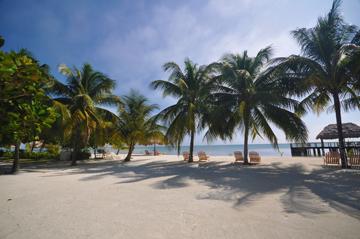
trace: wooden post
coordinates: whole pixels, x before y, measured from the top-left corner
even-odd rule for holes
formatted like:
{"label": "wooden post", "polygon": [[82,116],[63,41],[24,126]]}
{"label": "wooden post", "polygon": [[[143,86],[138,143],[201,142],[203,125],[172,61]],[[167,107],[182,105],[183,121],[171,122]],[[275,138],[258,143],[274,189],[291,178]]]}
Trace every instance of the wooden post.
{"label": "wooden post", "polygon": [[322,138],[321,139],[321,144],[322,152],[322,156],[325,156],[324,146],[324,142]]}

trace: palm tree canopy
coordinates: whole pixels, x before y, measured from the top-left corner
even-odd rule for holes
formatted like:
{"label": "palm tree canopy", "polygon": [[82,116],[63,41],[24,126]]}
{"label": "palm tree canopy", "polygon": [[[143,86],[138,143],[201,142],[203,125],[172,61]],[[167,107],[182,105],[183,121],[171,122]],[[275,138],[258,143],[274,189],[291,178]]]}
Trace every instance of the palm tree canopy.
{"label": "palm tree canopy", "polygon": [[207,109],[207,103],[206,101],[212,86],[212,73],[214,73],[214,65],[204,66],[199,66],[188,59],[186,59],[184,63],[184,69],[182,70],[179,65],[173,62],[166,63],[163,67],[166,72],[170,72],[170,74],[167,81],[163,80],[157,80],[152,82],[151,85],[154,89],[162,89],[164,97],[169,95],[174,97],[178,100],[175,104],[166,108],[159,113],[158,117],[166,122],[169,126],[166,134],[170,141],[180,149],[180,145],[186,134],[190,134],[197,127],[201,128],[203,125],[198,123],[203,114]]}
{"label": "palm tree canopy", "polygon": [[102,73],[94,70],[90,64],[84,64],[81,69],[75,67],[72,69],[64,65],[59,65],[59,71],[66,76],[66,84],[56,80],[52,88],[51,93],[56,96],[53,101],[60,103],[66,107],[72,117],[67,131],[72,132],[72,129],[76,129],[82,133],[83,137],[88,139],[91,132],[95,130],[96,127],[102,124],[104,120],[114,120],[115,116],[114,114],[99,106],[106,105],[117,105],[121,103],[120,98],[111,93],[115,86],[115,81],[111,79]]}
{"label": "palm tree canopy", "polygon": [[143,96],[136,91],[131,90],[129,94],[123,97],[123,106],[119,107],[119,114],[116,128],[115,133],[118,137],[122,138],[128,145],[134,145],[137,143],[144,144],[148,144],[151,138],[161,134],[163,128],[156,123],[156,118],[151,114],[159,107],[155,104],[149,104],[148,99]]}
{"label": "palm tree canopy", "polygon": [[272,53],[271,47],[266,47],[258,52],[255,57],[249,57],[246,50],[241,54],[228,54],[223,57],[221,63],[222,65],[219,89],[212,96],[217,106],[213,113],[214,117],[213,122],[206,135],[210,139],[219,136],[223,139],[231,138],[235,129],[240,128],[244,133],[245,127],[248,127],[253,138],[263,135],[267,138],[277,147],[277,138],[271,127],[270,122],[283,130],[288,140],[303,141],[307,138],[307,130],[304,124],[298,116],[291,111],[299,107],[299,102],[288,97],[286,92],[273,75],[271,71],[265,71],[264,68],[271,57]]}
{"label": "palm tree canopy", "polygon": [[[284,58],[277,58],[272,62],[276,65],[275,69],[285,72],[286,86],[292,93],[300,97],[307,96],[303,101],[303,105],[318,112],[322,111],[331,101],[332,94],[339,94],[342,99],[351,98],[356,95],[353,87],[348,84],[354,81],[354,71],[349,71],[350,64],[354,68],[359,67],[359,52],[352,50],[353,55],[347,50],[351,48],[347,45],[353,42],[357,42],[359,33],[356,34],[357,28],[356,26],[346,24],[340,14],[339,9],[341,2],[340,0],[335,0],[329,13],[325,16],[319,18],[316,26],[312,28],[300,28],[292,31],[292,35],[300,45],[302,56],[294,55]],[[348,104],[345,100],[346,109],[354,105]],[[353,59],[357,56],[357,60]]]}

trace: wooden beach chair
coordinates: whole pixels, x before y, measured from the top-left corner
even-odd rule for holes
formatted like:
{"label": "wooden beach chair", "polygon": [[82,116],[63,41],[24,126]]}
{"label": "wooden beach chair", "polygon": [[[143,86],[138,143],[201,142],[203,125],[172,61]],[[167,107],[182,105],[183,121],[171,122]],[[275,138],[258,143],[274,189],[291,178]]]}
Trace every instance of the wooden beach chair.
{"label": "wooden beach chair", "polygon": [[260,163],[261,159],[260,154],[259,156],[258,152],[252,151],[248,153],[250,154],[249,155],[250,163],[254,163],[256,164]]}
{"label": "wooden beach chair", "polygon": [[243,162],[244,160],[243,155],[241,151],[235,151],[234,154],[235,158],[235,162]]}
{"label": "wooden beach chair", "polygon": [[359,152],[355,152],[355,153],[349,156],[349,163],[351,166],[352,167],[360,167],[360,150]]}
{"label": "wooden beach chair", "polygon": [[145,150],[145,155],[153,155],[147,150]]}
{"label": "wooden beach chair", "polygon": [[155,150],[154,153],[155,156],[162,154],[157,150]]}
{"label": "wooden beach chair", "polygon": [[324,165],[340,165],[340,156],[339,152],[335,151],[331,152],[327,152],[325,155],[324,160]]}
{"label": "wooden beach chair", "polygon": [[200,151],[199,153],[198,151],[198,155],[199,161],[207,161],[209,157],[209,155],[208,157],[204,151]]}
{"label": "wooden beach chair", "polygon": [[184,161],[188,161],[189,160],[189,156],[190,156],[189,152],[185,151],[184,153],[183,151],[183,155]]}

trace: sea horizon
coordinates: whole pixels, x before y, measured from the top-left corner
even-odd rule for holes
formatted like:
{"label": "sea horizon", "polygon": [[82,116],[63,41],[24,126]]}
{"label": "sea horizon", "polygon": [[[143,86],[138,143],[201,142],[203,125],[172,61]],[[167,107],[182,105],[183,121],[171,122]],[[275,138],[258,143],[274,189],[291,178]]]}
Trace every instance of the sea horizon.
{"label": "sea horizon", "polygon": [[[203,144],[199,145],[194,145],[194,152],[195,156],[199,151],[205,151],[208,155],[221,156],[226,156],[233,155],[234,151],[243,151],[243,144],[232,144],[214,145],[210,145]],[[261,144],[256,143],[252,144],[249,144],[249,151],[257,151],[260,155],[265,156],[291,156],[290,143],[286,143],[278,144],[280,149],[276,149],[270,144]],[[156,150],[163,154],[176,155],[178,154],[177,148],[169,146],[163,145],[155,145]],[[150,145],[146,146],[142,145],[137,145],[134,150],[134,154],[144,154],[146,149],[151,152],[154,150],[154,145]],[[189,151],[189,146],[183,145],[185,146],[181,146],[180,154],[184,151]],[[109,151],[116,152],[117,150],[110,147],[106,147]],[[126,154],[128,149],[123,149],[125,150],[120,150],[120,153]]]}

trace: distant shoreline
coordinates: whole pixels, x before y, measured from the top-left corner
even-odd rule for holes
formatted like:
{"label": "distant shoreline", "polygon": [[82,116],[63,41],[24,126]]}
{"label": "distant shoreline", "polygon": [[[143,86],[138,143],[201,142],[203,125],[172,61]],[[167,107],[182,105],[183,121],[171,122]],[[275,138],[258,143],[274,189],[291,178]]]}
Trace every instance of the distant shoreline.
{"label": "distant shoreline", "polygon": [[[228,144],[224,145],[194,145],[194,154],[197,154],[198,151],[205,151],[207,154],[217,156],[226,156],[233,155],[234,151],[243,151],[243,145],[239,144]],[[290,148],[290,144],[279,144],[279,148],[280,152],[273,148],[271,144],[249,144],[249,151],[254,151],[258,152],[261,156],[291,156]],[[155,149],[164,154],[173,155],[177,155],[178,153],[176,148],[172,148],[168,146],[156,145]],[[145,150],[152,151],[154,150],[154,145],[142,146],[140,145],[135,147],[134,154],[144,154]],[[189,151],[189,146],[181,146],[180,154],[185,151]],[[106,150],[113,152],[116,152],[117,150],[106,146]],[[120,153],[126,153],[126,150],[120,150]]]}

